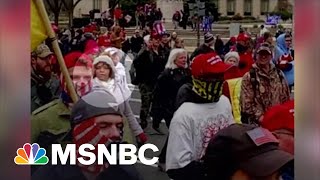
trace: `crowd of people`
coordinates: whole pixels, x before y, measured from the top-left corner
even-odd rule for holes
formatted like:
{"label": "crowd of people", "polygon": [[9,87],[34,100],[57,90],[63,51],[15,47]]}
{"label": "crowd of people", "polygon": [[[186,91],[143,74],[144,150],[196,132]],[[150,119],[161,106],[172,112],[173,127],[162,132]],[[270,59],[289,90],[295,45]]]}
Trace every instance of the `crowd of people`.
{"label": "crowd of people", "polygon": [[[274,37],[268,30],[255,40],[244,30],[224,44],[219,35],[215,36],[209,32],[204,34],[204,43],[189,54],[184,47],[183,40],[176,32],[157,31],[153,24],[142,33],[138,27],[129,39],[126,31],[115,23],[112,27],[99,27],[95,22],[79,29],[74,28],[56,31],[61,51],[76,93],[79,98],[78,102],[73,102],[65,78],[61,73],[55,56],[50,45],[50,40],[39,45],[31,54],[31,99],[32,111],[31,124],[32,140],[50,152],[50,144],[62,144],[75,143],[78,149],[82,143],[89,143],[95,146],[102,144],[136,143],[140,145],[148,142],[148,138],[144,131],[151,121],[153,130],[162,133],[159,127],[161,120],[165,120],[169,133],[159,155],[158,169],[166,172],[171,179],[212,179],[239,180],[264,179],[277,180],[281,178],[285,180],[294,179],[293,169],[294,141],[294,101],[291,95],[294,85],[294,52],[292,46],[292,34],[285,32],[277,37],[276,42],[272,41]],[[141,179],[141,176],[133,166],[110,165],[106,162],[102,165],[94,164],[87,167],[80,164],[73,166],[56,166],[48,165],[38,168],[32,168],[33,179],[66,179],[70,178],[87,179]],[[138,86],[141,96],[141,108],[138,120],[134,115],[129,103],[131,92],[129,86],[131,84]],[[133,62],[128,73],[126,69],[127,52],[133,54]],[[161,18],[160,14],[149,16]],[[138,9],[139,18],[142,10]],[[141,26],[145,24],[139,20]]]}

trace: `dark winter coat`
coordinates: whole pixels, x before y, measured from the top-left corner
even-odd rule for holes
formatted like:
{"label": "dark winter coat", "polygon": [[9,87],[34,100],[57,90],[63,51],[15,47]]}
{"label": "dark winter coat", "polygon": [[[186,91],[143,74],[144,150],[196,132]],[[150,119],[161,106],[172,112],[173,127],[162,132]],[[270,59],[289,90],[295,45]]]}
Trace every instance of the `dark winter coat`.
{"label": "dark winter coat", "polygon": [[180,68],[176,69],[170,69],[168,68],[163,71],[159,77],[154,91],[152,107],[152,116],[160,117],[165,118],[172,118],[173,115],[175,110],[174,105],[175,107],[175,102],[177,95],[178,92],[181,86],[187,83],[191,83],[191,75],[189,69],[184,69]]}
{"label": "dark winter coat", "polygon": [[146,50],[146,49],[139,52],[138,56],[134,59],[133,63],[134,67],[136,70],[136,79],[137,83],[141,84],[142,83],[147,84],[154,85],[158,77],[162,72],[164,69],[167,62],[167,59],[166,59],[164,54],[159,52],[157,55],[154,51]]}

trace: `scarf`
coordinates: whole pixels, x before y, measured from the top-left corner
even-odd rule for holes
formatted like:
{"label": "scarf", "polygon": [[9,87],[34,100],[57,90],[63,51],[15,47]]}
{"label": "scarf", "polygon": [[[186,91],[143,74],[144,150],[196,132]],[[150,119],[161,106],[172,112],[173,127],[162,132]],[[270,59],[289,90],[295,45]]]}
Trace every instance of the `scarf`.
{"label": "scarf", "polygon": [[97,78],[94,78],[94,85],[93,89],[96,90],[101,89],[101,88],[106,90],[112,94],[115,98],[118,104],[122,104],[122,103],[130,98],[131,93],[130,89],[130,94],[127,94],[123,87],[119,83],[118,81],[114,79],[110,79],[107,81],[102,81]]}
{"label": "scarf", "polygon": [[223,82],[222,80],[210,81],[206,81],[197,79],[192,77],[193,87],[193,89],[192,89],[197,95],[210,102],[218,102],[222,94],[222,88]]}
{"label": "scarf", "polygon": [[96,76],[94,79],[94,87],[102,87],[104,88],[111,93],[114,93],[116,87],[115,82],[115,80],[110,78],[106,81],[103,81],[99,80]]}

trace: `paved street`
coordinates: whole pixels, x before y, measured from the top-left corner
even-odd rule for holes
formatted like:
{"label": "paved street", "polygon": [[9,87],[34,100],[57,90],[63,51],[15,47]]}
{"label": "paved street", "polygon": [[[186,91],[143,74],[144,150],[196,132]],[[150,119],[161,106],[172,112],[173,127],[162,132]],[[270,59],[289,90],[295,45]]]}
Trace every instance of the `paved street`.
{"label": "paved street", "polygon": [[[157,165],[148,166],[140,163],[137,163],[136,166],[140,173],[143,177],[146,180],[151,180],[149,179],[158,180],[169,180],[169,178],[166,173],[158,171]],[[149,125],[145,132],[147,135],[149,140],[148,142],[153,144],[155,145],[161,150],[166,139],[166,135],[163,135],[159,134],[151,128],[152,123],[149,119]],[[137,118],[139,117],[140,108],[141,102],[139,90],[136,86],[131,97],[130,104],[133,111]],[[146,155],[145,153],[146,158],[151,158],[155,156],[158,156],[160,152],[154,153],[151,151],[146,151]],[[160,127],[163,133],[164,132],[167,134],[168,131],[165,125],[165,123],[161,123]]]}
{"label": "paved street", "polygon": [[[138,170],[145,180],[169,180],[169,178],[166,173],[162,172],[160,172],[157,166],[157,164],[149,166],[141,164],[142,163],[138,163],[135,165]],[[149,119],[148,123],[149,123],[147,128],[145,130],[146,135],[147,133],[148,139],[148,143],[151,143],[155,145],[161,150],[166,139],[168,131],[167,127],[165,125],[164,121],[161,123],[160,128],[162,132],[166,133],[166,135],[162,135],[153,130],[151,126],[153,122]],[[141,95],[140,95],[138,87],[131,84],[130,84],[130,88],[132,88],[133,89],[130,101],[130,104],[133,112],[138,120],[139,120],[140,107],[141,103]],[[128,54],[131,59],[126,59],[126,67],[127,73],[129,70],[132,63],[132,54]],[[150,158],[160,155],[158,154],[161,152],[154,153],[151,151],[146,151],[145,157]],[[293,98],[294,94],[294,92],[291,93],[291,98]],[[130,83],[130,79],[129,81],[128,79],[128,83]],[[193,48],[192,51],[194,50]],[[126,74],[129,75],[128,73]]]}

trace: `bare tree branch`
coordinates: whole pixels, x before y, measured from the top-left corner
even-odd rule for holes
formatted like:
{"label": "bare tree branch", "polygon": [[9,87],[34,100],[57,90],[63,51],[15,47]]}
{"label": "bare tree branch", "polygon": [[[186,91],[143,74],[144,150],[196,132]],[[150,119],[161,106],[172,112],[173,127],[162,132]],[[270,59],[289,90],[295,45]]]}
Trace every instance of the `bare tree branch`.
{"label": "bare tree branch", "polygon": [[76,7],[81,0],[77,0],[75,4],[73,5],[73,9]]}
{"label": "bare tree branch", "polygon": [[114,10],[116,6],[120,3],[120,0],[116,0],[114,4],[110,9]]}
{"label": "bare tree branch", "polygon": [[60,10],[63,4],[62,0],[59,5],[59,10]]}
{"label": "bare tree branch", "polygon": [[59,11],[60,13],[59,2],[58,1],[54,1],[55,7],[57,9],[54,9],[58,12]]}
{"label": "bare tree branch", "polygon": [[69,10],[67,5],[65,1],[66,0],[61,0],[62,4],[64,5],[67,10]]}
{"label": "bare tree branch", "polygon": [[50,0],[46,0],[47,4],[48,4],[50,9],[51,9],[52,12],[55,12],[55,8],[53,6],[50,2]]}

